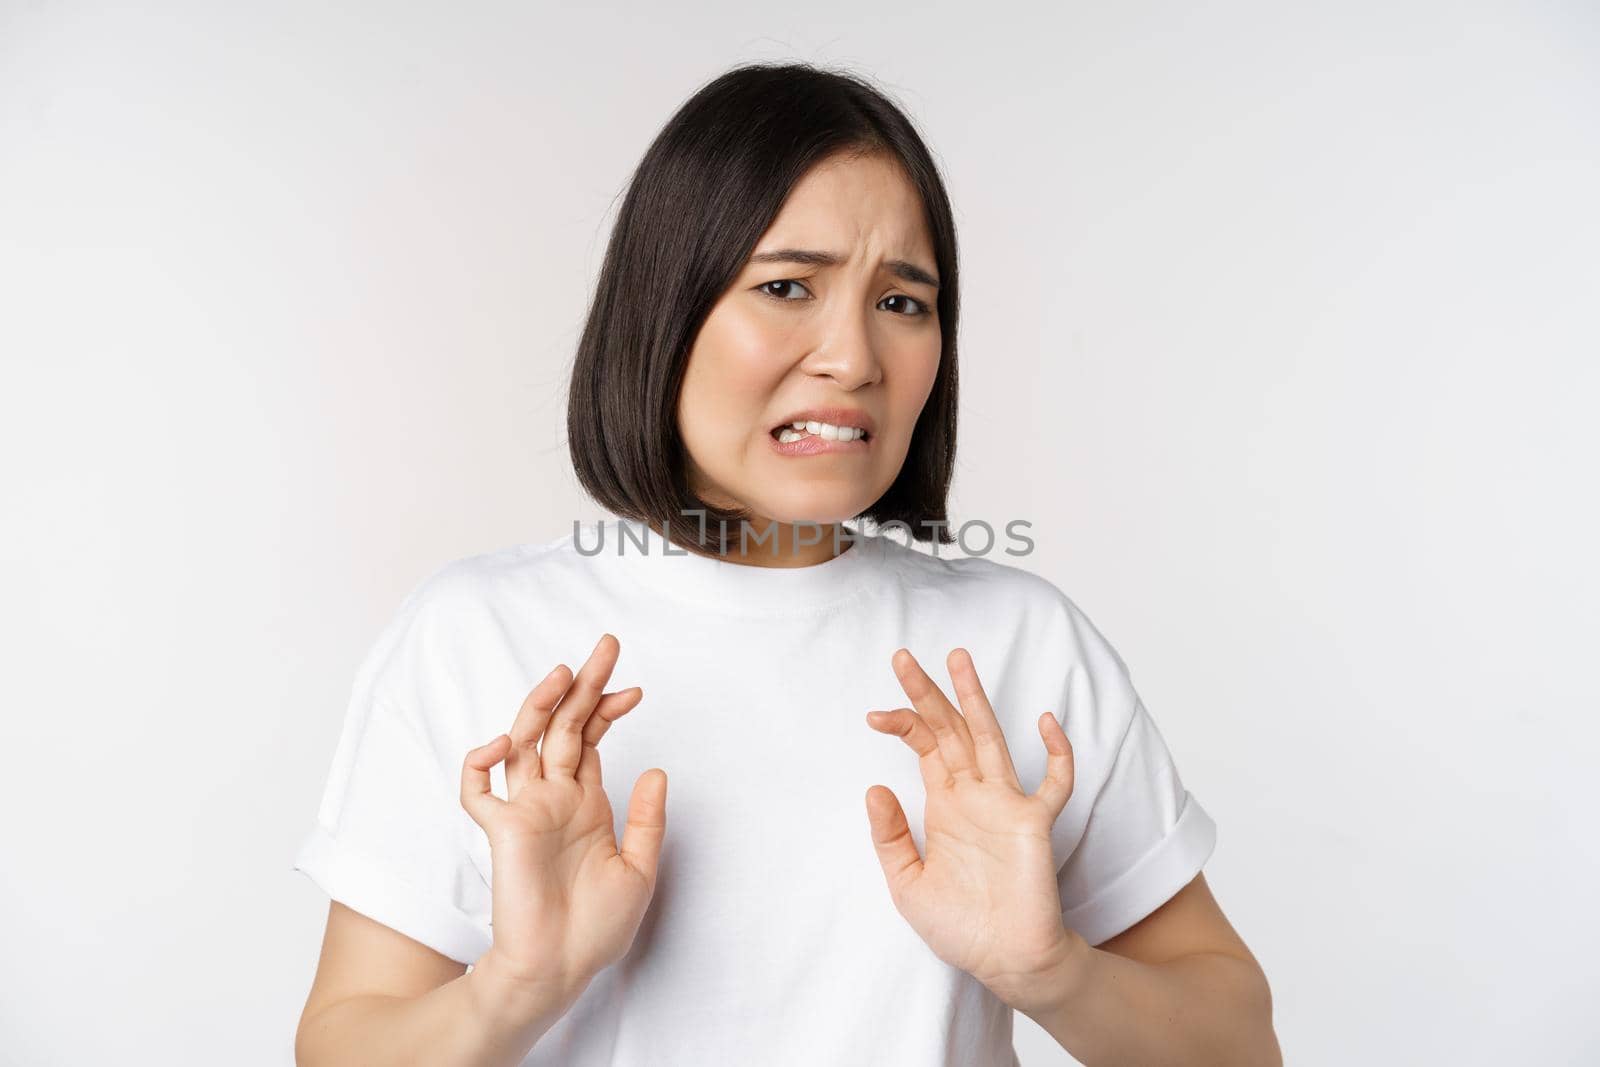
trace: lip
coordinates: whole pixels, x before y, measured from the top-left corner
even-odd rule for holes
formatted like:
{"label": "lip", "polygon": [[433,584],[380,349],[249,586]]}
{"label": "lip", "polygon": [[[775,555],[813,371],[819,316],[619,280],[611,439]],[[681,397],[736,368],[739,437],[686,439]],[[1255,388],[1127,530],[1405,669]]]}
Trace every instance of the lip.
{"label": "lip", "polygon": [[774,451],[783,456],[807,456],[838,452],[839,453],[866,452],[871,446],[872,438],[855,439],[850,441],[828,440],[819,436],[808,435],[798,440],[785,443],[779,441],[769,433],[768,438]]}
{"label": "lip", "polygon": [[834,407],[816,407],[793,412],[769,428],[769,434],[779,426],[789,425],[797,421],[814,421],[830,423],[836,426],[859,428],[865,430],[869,439],[876,436],[877,430],[873,419],[864,411],[857,409]]}
{"label": "lip", "polygon": [[[877,434],[875,424],[866,412],[855,409],[832,407],[818,407],[805,409],[791,413],[784,421],[769,429],[767,435],[775,452],[784,456],[808,456],[832,453],[866,452]],[[778,440],[773,431],[796,422],[805,421],[826,422],[836,426],[863,429],[868,436],[848,441],[830,440],[819,436],[807,435],[799,440],[783,443]]]}

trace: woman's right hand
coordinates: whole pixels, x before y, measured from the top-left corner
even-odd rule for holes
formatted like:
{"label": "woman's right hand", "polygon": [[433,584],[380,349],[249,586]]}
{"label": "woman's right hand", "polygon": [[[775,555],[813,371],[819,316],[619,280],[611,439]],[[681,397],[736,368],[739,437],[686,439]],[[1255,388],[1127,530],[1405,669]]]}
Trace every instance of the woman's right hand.
{"label": "woman's right hand", "polygon": [[[461,781],[461,804],[489,838],[492,867],[492,946],[486,956],[493,974],[567,998],[578,995],[595,974],[627,952],[652,897],[665,827],[666,773],[658,767],[643,772],[634,785],[620,851],[616,843],[611,806],[603,789],[597,743],[612,723],[640,702],[640,688],[603,693],[621,649],[616,636],[606,633],[574,679],[567,665],[561,663],[527,695],[509,732],[466,754]],[[491,792],[490,769],[505,759],[508,799],[502,801]]]}

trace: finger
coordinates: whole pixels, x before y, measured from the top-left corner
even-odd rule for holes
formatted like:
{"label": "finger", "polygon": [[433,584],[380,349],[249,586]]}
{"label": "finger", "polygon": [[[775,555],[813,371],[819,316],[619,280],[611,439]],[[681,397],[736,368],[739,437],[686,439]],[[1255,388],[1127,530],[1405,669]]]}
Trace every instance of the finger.
{"label": "finger", "polygon": [[638,703],[643,691],[638,686],[603,695],[584,728],[582,738],[582,749],[576,773],[577,780],[588,788],[604,789],[598,742],[614,720],[625,714]]}
{"label": "finger", "polygon": [[501,734],[485,745],[468,752],[464,759],[461,778],[460,797],[462,806],[481,828],[487,829],[497,807],[506,803],[492,794],[490,769],[502,760],[509,750],[509,735]]}
{"label": "finger", "polygon": [[584,745],[596,745],[609,729],[613,722],[637,705],[642,698],[642,688],[635,686],[626,689],[604,694],[584,726],[582,737]]}
{"label": "finger", "polygon": [[572,681],[570,669],[564,664],[559,664],[527,694],[510,729],[511,749],[506,758],[506,773],[508,800],[515,800],[526,783],[541,776],[538,744],[554,708]]}
{"label": "finger", "polygon": [[939,747],[951,775],[957,778],[979,778],[970,734],[962,717],[907,649],[901,648],[892,656],[892,662],[901,686],[938,741]]}
{"label": "finger", "polygon": [[989,700],[982,686],[970,654],[965,648],[956,648],[948,655],[947,662],[961,711],[969,728],[980,774],[986,780],[1008,781],[1020,794],[1022,788],[1002,730]]}
{"label": "finger", "polygon": [[1046,776],[1033,795],[1044,801],[1055,818],[1063,810],[1073,790],[1075,775],[1075,769],[1073,748],[1062,726],[1053,713],[1047,712],[1041,715],[1038,726],[1047,750]]}
{"label": "finger", "polygon": [[582,734],[589,717],[595,708],[620,653],[620,644],[613,635],[604,632],[552,714],[544,732],[540,747],[542,775],[547,778],[574,777],[582,752]]}
{"label": "finger", "polygon": [[645,876],[651,885],[655,884],[666,823],[665,805],[667,788],[667,773],[659,768],[650,768],[637,779],[630,798],[627,819],[619,852],[628,864]]}
{"label": "finger", "polygon": [[929,790],[948,788],[955,781],[946,764],[936,737],[928,726],[913,709],[900,708],[889,711],[872,711],[867,714],[867,723],[882,732],[899,736],[918,756],[924,787]]}
{"label": "finger", "polygon": [[897,903],[907,889],[922,873],[923,865],[903,810],[893,791],[881,785],[869,787],[865,796],[872,841],[892,897]]}

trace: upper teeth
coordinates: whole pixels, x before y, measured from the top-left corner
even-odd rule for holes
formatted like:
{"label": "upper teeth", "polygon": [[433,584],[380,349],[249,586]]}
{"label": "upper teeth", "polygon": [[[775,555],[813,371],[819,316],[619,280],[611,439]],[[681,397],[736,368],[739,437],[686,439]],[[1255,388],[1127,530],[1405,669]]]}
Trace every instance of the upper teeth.
{"label": "upper teeth", "polygon": [[801,431],[830,440],[850,441],[864,437],[866,432],[858,427],[842,427],[823,422],[813,421],[797,421],[782,429],[778,438],[783,444],[801,438],[805,435]]}

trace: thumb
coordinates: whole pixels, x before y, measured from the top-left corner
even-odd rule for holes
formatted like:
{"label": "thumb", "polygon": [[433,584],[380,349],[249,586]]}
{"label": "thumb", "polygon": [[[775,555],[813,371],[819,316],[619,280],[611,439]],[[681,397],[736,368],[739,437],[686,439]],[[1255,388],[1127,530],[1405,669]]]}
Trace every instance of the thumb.
{"label": "thumb", "polygon": [[655,884],[659,859],[665,828],[665,803],[667,787],[666,771],[652,767],[637,779],[631,795],[620,851],[630,866],[644,874],[651,885]]}
{"label": "thumb", "polygon": [[897,897],[921,875],[923,865],[903,810],[895,794],[885,786],[877,785],[869,788],[865,798],[873,843],[892,895]]}

